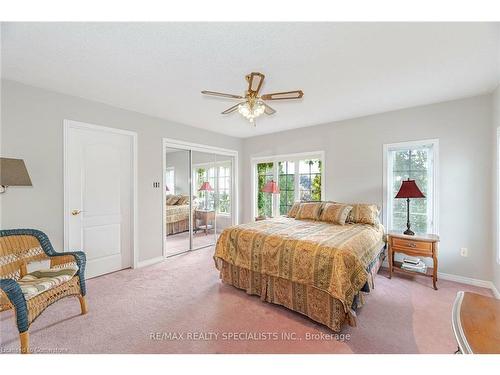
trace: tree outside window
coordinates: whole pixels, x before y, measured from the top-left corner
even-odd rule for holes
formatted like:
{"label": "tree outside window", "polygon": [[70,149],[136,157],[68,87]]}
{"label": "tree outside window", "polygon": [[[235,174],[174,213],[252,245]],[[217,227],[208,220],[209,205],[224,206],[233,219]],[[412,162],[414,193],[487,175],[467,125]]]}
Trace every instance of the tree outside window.
{"label": "tree outside window", "polygon": [[[210,210],[213,210],[215,206],[216,192],[218,197],[217,213],[222,214],[231,214],[231,191],[232,187],[231,182],[231,165],[226,164],[207,168],[203,167],[195,168],[195,192],[196,196],[203,205],[205,204],[205,194],[207,194],[207,200],[208,204],[206,208]],[[214,191],[197,191],[205,181],[208,181],[213,190]]]}
{"label": "tree outside window", "polygon": [[[395,197],[401,186],[403,180],[410,179],[414,180],[426,198],[410,199],[410,219],[412,227],[416,232],[423,233],[428,233],[431,227],[428,200],[430,191],[429,186],[429,154],[430,150],[427,146],[423,148],[399,150],[391,151],[392,155],[392,186],[391,197]],[[392,198],[392,230],[402,230],[406,229],[407,213],[406,199],[396,199]]]}
{"label": "tree outside window", "polygon": [[[256,211],[257,215],[270,217],[278,215],[286,215],[295,201],[321,201],[322,197],[322,162],[320,158],[300,159],[299,155],[295,159],[292,155],[289,160],[281,160],[256,163],[256,185],[257,191],[255,192],[257,200],[256,205]],[[262,188],[271,180],[276,181],[280,191],[280,196],[261,192]]]}
{"label": "tree outside window", "polygon": [[300,200],[303,201],[321,201],[321,160],[317,159],[310,159],[306,160],[299,160],[299,178]]}
{"label": "tree outside window", "polygon": [[288,161],[278,162],[279,174],[278,185],[280,189],[280,200],[279,204],[280,210],[280,215],[286,215],[295,201],[295,163]]}
{"label": "tree outside window", "polygon": [[231,210],[230,202],[231,186],[231,166],[219,166],[218,171],[218,190],[219,200],[218,211],[219,213],[230,214]]}
{"label": "tree outside window", "polygon": [[267,163],[258,163],[257,166],[257,212],[259,216],[265,216],[269,217],[273,216],[273,207],[272,194],[265,193],[261,191],[267,182],[273,180],[274,173],[273,169],[275,163],[269,162]]}

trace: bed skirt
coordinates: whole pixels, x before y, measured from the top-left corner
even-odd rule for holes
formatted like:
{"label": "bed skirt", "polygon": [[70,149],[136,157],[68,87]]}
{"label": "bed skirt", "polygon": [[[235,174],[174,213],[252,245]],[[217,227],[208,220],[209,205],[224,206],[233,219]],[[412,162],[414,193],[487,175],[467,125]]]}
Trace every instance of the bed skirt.
{"label": "bed skirt", "polygon": [[166,236],[184,232],[189,230],[189,218],[186,218],[186,219],[175,222],[169,223],[166,224]]}
{"label": "bed skirt", "polygon": [[233,265],[221,259],[216,259],[217,267],[220,272],[220,278],[225,283],[246,291],[247,294],[260,296],[261,300],[286,307],[328,327],[335,332],[340,332],[345,322],[354,327],[356,326],[356,309],[362,306],[364,302],[363,293],[368,292],[373,288],[373,277],[378,271],[385,257],[385,248],[380,253],[368,267],[369,279],[367,283],[357,295],[350,311],[346,312],[341,301],[331,296],[326,292],[312,286],[308,286],[278,277],[270,276]]}

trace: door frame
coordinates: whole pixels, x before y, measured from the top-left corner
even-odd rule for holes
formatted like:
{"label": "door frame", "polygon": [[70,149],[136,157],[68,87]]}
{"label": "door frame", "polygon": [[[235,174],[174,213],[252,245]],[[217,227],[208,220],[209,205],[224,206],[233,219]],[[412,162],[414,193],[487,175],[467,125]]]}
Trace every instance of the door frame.
{"label": "door frame", "polygon": [[[182,141],[171,138],[162,138],[162,169],[161,173],[162,179],[161,183],[162,189],[162,204],[161,208],[162,212],[162,255],[164,259],[169,258],[166,254],[167,245],[166,236],[166,221],[165,208],[166,204],[165,183],[165,177],[164,173],[166,169],[166,149],[170,147],[188,151],[194,151],[231,156],[234,158],[232,169],[233,176],[232,193],[233,200],[232,205],[232,224],[235,225],[239,224],[239,190],[238,167],[239,167],[238,154],[237,150],[228,149],[212,146]],[[190,155],[189,160],[189,186],[192,187],[192,161]],[[192,241],[190,237],[190,248],[186,251],[193,251],[198,249],[191,249],[192,245]],[[176,256],[183,253],[175,254]],[[190,227],[190,234],[192,231]]]}
{"label": "door frame", "polygon": [[69,196],[69,184],[68,155],[68,135],[70,129],[83,129],[99,131],[103,132],[130,136],[132,139],[132,144],[131,157],[132,161],[131,208],[132,213],[131,218],[132,237],[131,241],[132,261],[132,268],[138,268],[138,249],[138,173],[137,169],[138,164],[137,151],[137,132],[87,123],[68,119],[63,119],[63,187],[64,211],[63,215],[64,219],[64,234],[63,243],[65,252],[74,249],[69,249],[69,221],[70,217]]}

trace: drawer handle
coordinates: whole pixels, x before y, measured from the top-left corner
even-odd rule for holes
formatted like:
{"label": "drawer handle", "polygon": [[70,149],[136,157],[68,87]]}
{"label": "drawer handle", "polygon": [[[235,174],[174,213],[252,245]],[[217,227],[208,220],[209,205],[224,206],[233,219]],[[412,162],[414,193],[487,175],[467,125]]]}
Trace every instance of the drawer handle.
{"label": "drawer handle", "polygon": [[416,243],[408,242],[408,244],[407,245],[412,248],[416,248]]}

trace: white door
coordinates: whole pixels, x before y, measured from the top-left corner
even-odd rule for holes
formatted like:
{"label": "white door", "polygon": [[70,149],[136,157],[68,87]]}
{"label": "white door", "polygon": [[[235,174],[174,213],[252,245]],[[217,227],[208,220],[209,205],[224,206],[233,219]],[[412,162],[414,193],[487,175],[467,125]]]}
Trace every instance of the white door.
{"label": "white door", "polygon": [[115,131],[105,128],[66,121],[66,160],[65,177],[66,195],[65,199],[67,212],[65,214],[67,233],[66,245],[68,250],[81,249],[86,253],[87,260],[86,277],[92,277],[131,267],[133,258],[133,167],[134,135]]}

